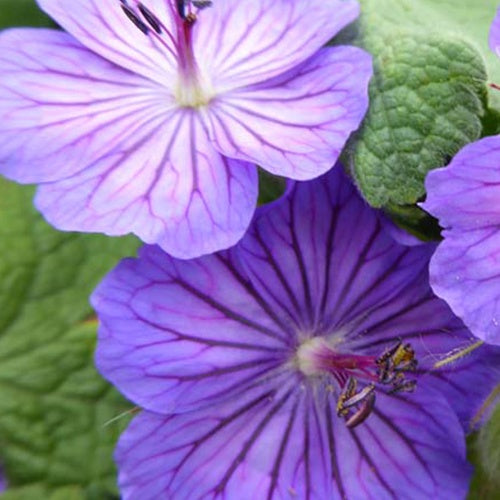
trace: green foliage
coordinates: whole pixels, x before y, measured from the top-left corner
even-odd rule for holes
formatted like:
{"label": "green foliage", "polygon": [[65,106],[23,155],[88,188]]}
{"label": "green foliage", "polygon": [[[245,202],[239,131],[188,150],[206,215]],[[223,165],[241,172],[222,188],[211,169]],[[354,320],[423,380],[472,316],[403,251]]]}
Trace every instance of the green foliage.
{"label": "green foliage", "polygon": [[[93,354],[97,324],[88,301],[88,296],[101,278],[122,256],[134,253],[137,244],[134,238],[111,239],[101,235],[82,235],[58,232],[48,226],[34,210],[31,201],[32,190],[0,180],[0,455],[11,487],[40,483],[48,492],[61,487],[71,487],[75,498],[102,499],[115,492],[115,471],[112,459],[112,453],[117,437],[127,422],[126,417],[106,426],[108,422],[131,407],[97,374],[93,366]],[[33,495],[29,498],[53,498]]]}
{"label": "green foliage", "polygon": [[33,485],[31,486],[9,489],[1,496],[2,500],[85,500],[85,496],[81,487],[76,486],[62,487],[55,490],[48,488],[43,485]]}
{"label": "green foliage", "polygon": [[0,19],[0,28],[11,26],[37,26],[41,27],[46,26],[54,26],[53,22],[38,8],[34,0],[0,0],[1,4]]}
{"label": "green foliage", "polygon": [[487,75],[484,61],[478,49],[468,36],[447,28],[451,21],[441,23],[441,11],[422,2],[403,0],[381,0],[376,2],[365,0],[362,4],[362,15],[356,27],[345,32],[339,41],[354,42],[370,51],[374,58],[374,76],[370,85],[370,108],[362,127],[351,143],[346,155],[347,163],[363,195],[371,205],[377,207],[415,204],[424,194],[424,179],[428,171],[445,165],[460,148],[481,136],[487,104]]}
{"label": "green foliage", "polygon": [[266,171],[259,168],[258,174],[259,176],[259,192],[258,205],[269,203],[277,199],[282,196],[286,189],[286,178],[276,176],[271,174]]}

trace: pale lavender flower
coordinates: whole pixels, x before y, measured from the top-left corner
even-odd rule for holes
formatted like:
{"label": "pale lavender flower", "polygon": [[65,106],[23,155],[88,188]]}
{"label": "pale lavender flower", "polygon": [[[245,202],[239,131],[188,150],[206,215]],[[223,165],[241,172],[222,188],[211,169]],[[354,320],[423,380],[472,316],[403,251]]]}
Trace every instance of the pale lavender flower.
{"label": "pale lavender flower", "polygon": [[230,246],[243,236],[255,208],[258,187],[256,163],[271,173],[297,179],[310,179],[332,167],[351,132],[357,128],[368,106],[367,86],[371,73],[370,55],[354,47],[321,47],[359,14],[356,0],[214,0],[213,5],[198,11],[199,2],[164,0],[39,0],[40,7],[68,32],[43,29],[12,29],[0,34],[0,173],[21,183],[40,183],[35,202],[48,221],[61,230],[99,231],[113,236],[132,232],[148,243],[156,243],[176,257],[187,258]]}
{"label": "pale lavender flower", "polygon": [[[442,235],[444,239],[431,260],[430,273],[431,286],[436,294],[446,300],[452,309],[465,323],[475,335],[491,343],[500,345],[500,135],[485,138],[465,146],[453,159],[447,167],[431,171],[426,178],[427,199],[421,206],[437,218],[444,229]],[[489,40],[491,49],[500,57],[500,8],[491,27]]]}
{"label": "pale lavender flower", "polygon": [[121,439],[116,454],[123,499],[227,500],[282,499],[458,499],[466,496],[471,467],[466,463],[464,429],[469,430],[483,401],[500,379],[500,348],[479,345],[443,301],[435,297],[429,287],[426,269],[435,245],[406,246],[398,243],[386,232],[379,216],[362,201],[339,168],[320,179],[291,186],[284,198],[258,211],[248,233],[234,249],[191,261],[173,259],[156,247],[144,247],[138,259],[125,259],[100,285],[92,299],[101,322],[96,359],[101,372],[132,400],[148,410],[134,420]]}

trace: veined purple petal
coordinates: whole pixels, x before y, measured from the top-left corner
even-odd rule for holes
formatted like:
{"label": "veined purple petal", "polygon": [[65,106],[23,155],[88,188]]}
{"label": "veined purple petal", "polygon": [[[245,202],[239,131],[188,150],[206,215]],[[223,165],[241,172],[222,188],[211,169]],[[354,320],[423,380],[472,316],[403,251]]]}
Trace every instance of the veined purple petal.
{"label": "veined purple petal", "polygon": [[500,58],[500,8],[498,8],[495,17],[492,23],[489,34],[489,45],[492,51],[496,53]]}
{"label": "veined purple petal", "polygon": [[390,499],[425,499],[430,498],[442,500],[465,498],[472,469],[466,461],[464,435],[455,413],[443,397],[429,388],[424,394],[418,390],[409,396],[377,394],[377,401],[372,414],[362,425],[352,430],[347,429],[340,421],[334,429],[337,442],[342,444],[343,453],[338,445],[339,475],[345,479],[345,498]]}
{"label": "veined purple petal", "polygon": [[239,393],[249,384],[282,376],[278,369],[290,354],[291,332],[284,332],[280,320],[268,306],[255,292],[229,256],[221,254],[190,261],[175,261],[155,247],[144,247],[138,260],[132,259],[123,261],[102,283],[91,298],[101,322],[97,355],[97,364],[102,374],[117,385],[128,397],[149,409],[162,413],[176,412],[190,410]]}
{"label": "veined purple petal", "polygon": [[480,421],[475,421],[483,403],[500,381],[500,347],[477,347],[478,340],[453,313],[445,301],[436,297],[430,288],[427,273],[425,268],[410,285],[400,290],[396,296],[388,296],[388,300],[382,301],[359,320],[354,322],[352,330],[347,336],[346,344],[351,351],[377,356],[400,340],[411,345],[418,363],[416,374],[418,374],[417,391],[424,393],[437,389],[443,394],[459,417],[466,432],[470,431]]}
{"label": "veined purple petal", "polygon": [[166,118],[173,106],[172,98],[159,86],[135,74],[122,70],[89,51],[72,37],[59,31],[40,29],[12,29],[0,33],[0,117],[0,172],[12,179],[25,183],[59,180],[81,171],[114,149],[119,149],[142,129],[150,134],[153,127]]}
{"label": "veined purple petal", "polygon": [[43,184],[39,187],[35,201],[36,206],[53,225],[63,230],[98,231],[111,235],[119,235],[132,232],[148,243],[157,243],[170,254],[180,258],[189,258],[234,245],[244,234],[255,208],[257,196],[257,174],[255,166],[223,157],[216,152],[209,143],[205,131],[192,110],[179,110],[167,118],[153,119],[137,131],[121,149],[117,148],[82,172],[57,182]]}
{"label": "veined purple petal", "polygon": [[272,173],[296,179],[310,179],[328,170],[335,163],[351,132],[358,128],[368,106],[368,83],[372,73],[371,57],[365,52],[353,47],[324,48],[301,66],[275,78],[253,86],[229,92],[212,102],[207,111],[206,118],[209,134],[216,147],[222,154],[256,163]]}
{"label": "veined purple petal", "polygon": [[[324,176],[311,182],[296,183],[291,192],[270,210],[259,212],[249,232],[240,243],[243,260],[254,285],[265,301],[295,324],[301,330],[320,335],[328,335],[337,332],[343,337],[375,309],[396,298],[405,288],[410,287],[418,275],[424,271],[434,247],[426,245],[411,248],[398,244],[384,229],[378,215],[361,200],[339,166]],[[359,230],[353,230],[354,222]]]}
{"label": "veined purple petal", "polygon": [[477,336],[491,343],[500,343],[500,261],[498,254],[500,235],[498,228],[500,220],[500,135],[485,138],[464,147],[454,158],[448,167],[429,172],[426,181],[427,199],[421,206],[439,219],[443,232],[444,240],[439,246],[431,261],[430,270],[432,288],[436,294],[446,300],[452,309]]}
{"label": "veined purple petal", "polygon": [[453,412],[439,395],[428,395],[423,399],[416,395],[411,402],[401,397],[382,396],[378,410],[361,427],[350,431],[335,414],[334,404],[319,404],[307,393],[297,394],[298,390],[285,386],[279,390],[266,392],[264,388],[229,404],[169,417],[146,412],[135,419],[120,440],[116,455],[120,471],[119,482],[124,500],[139,498],[149,500],[159,498],[192,499],[219,498],[249,500],[257,498],[308,498],[313,500],[355,498],[371,499],[402,498],[461,498],[466,494],[470,468],[466,463],[462,430]]}
{"label": "veined purple petal", "polygon": [[359,13],[359,6],[356,0],[301,0],[297,1],[281,0],[266,1],[262,0],[217,0],[212,7],[200,13],[198,24],[195,28],[194,51],[198,61],[202,66],[205,61],[210,61],[209,71],[212,76],[215,88],[223,91],[262,82],[285,72],[310,57],[344,27],[355,19]]}
{"label": "veined purple petal", "polygon": [[[152,80],[169,88],[176,83],[177,63],[177,51],[172,38],[166,35],[161,37],[161,42],[153,36],[147,37],[133,25],[123,12],[120,0],[37,0],[41,8],[60,25],[89,49],[120,66]],[[171,0],[143,0],[143,4],[151,10],[162,22],[165,30],[170,33],[174,33],[174,19],[171,10]]]}

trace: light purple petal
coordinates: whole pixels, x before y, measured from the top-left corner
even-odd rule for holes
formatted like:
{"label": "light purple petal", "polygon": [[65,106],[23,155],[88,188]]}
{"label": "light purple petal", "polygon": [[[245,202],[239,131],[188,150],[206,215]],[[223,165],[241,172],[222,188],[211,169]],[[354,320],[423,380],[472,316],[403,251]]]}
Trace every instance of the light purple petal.
{"label": "light purple petal", "polygon": [[500,232],[496,226],[473,230],[463,230],[459,229],[443,232],[445,239],[439,246],[430,263],[431,285],[435,293],[444,299],[475,335],[490,343],[500,344]]}
{"label": "light purple petal", "polygon": [[0,38],[0,172],[12,179],[25,183],[58,180],[77,173],[115,148],[120,148],[140,131],[144,134],[151,133],[168,114],[173,102],[162,88],[137,75],[123,70],[90,52],[72,37],[59,31],[39,29],[13,29],[2,32]]}
{"label": "light purple petal", "polygon": [[447,167],[434,170],[427,175],[426,182],[427,199],[420,206],[439,219],[440,225],[446,229],[475,229],[500,224],[500,135],[485,138],[469,144],[462,148]]}
{"label": "light purple petal", "polygon": [[124,260],[104,281],[91,298],[101,322],[97,355],[97,364],[102,374],[115,384],[131,399],[148,409],[162,413],[186,411],[241,392],[246,386],[263,378],[270,379],[281,374],[274,373],[289,355],[290,338],[284,332],[280,320],[263,300],[255,293],[234,262],[228,257],[221,254],[190,261],[176,261],[154,247],[144,247],[138,260]]}
{"label": "light purple petal", "polygon": [[352,329],[351,324],[358,323],[375,308],[397,297],[426,267],[434,246],[423,245],[412,248],[400,245],[384,230],[378,215],[363,202],[339,166],[324,176],[311,182],[296,183],[290,194],[270,210],[260,211],[249,232],[240,244],[243,259],[252,281],[264,300],[300,329],[318,335],[327,335],[338,330]]}
{"label": "light purple petal", "polygon": [[431,285],[436,294],[446,300],[452,309],[478,337],[492,343],[500,344],[500,232],[498,228],[500,221],[500,136],[492,136],[465,146],[454,158],[448,167],[430,172],[426,179],[427,199],[421,206],[439,219],[443,232],[444,239],[430,262]]}
{"label": "light purple petal", "polygon": [[491,26],[489,34],[489,45],[492,51],[496,53],[500,58],[500,8],[498,8],[494,19]]}
{"label": "light purple petal", "polygon": [[224,91],[264,81],[285,72],[310,57],[344,27],[355,19],[359,12],[359,4],[354,0],[309,0],[305,1],[275,0],[271,1],[261,0],[217,0],[212,7],[200,13],[195,29],[194,54],[202,68],[206,64],[206,70],[212,77],[214,86],[217,90]]}
{"label": "light purple petal", "polygon": [[135,419],[120,440],[116,456],[120,471],[119,482],[124,500],[139,498],[146,500],[161,498],[190,499],[219,498],[245,500],[260,498],[278,499],[293,498],[322,500],[327,499],[358,498],[378,500],[389,498],[431,498],[441,500],[464,497],[471,469],[465,462],[463,433],[454,414],[444,400],[434,394],[422,399],[417,395],[409,401],[399,397],[380,397],[380,408],[359,429],[349,430],[335,414],[334,400],[322,405],[303,393],[299,395],[286,387],[276,392],[262,390],[218,407],[167,417],[146,412]]}
{"label": "light purple petal", "polygon": [[310,179],[330,169],[337,159],[351,132],[358,128],[368,106],[368,83],[372,73],[371,58],[365,51],[351,47],[325,48],[305,63],[285,74],[261,84],[230,92],[212,102],[206,115],[207,128],[216,147],[222,154],[256,163],[272,173],[296,179]]}
{"label": "light purple petal", "polygon": [[82,172],[58,182],[44,184],[39,187],[35,201],[37,207],[55,227],[66,230],[99,231],[112,236],[132,232],[148,243],[157,243],[170,254],[180,258],[189,258],[234,245],[244,234],[255,208],[257,196],[257,174],[255,166],[223,157],[216,152],[209,143],[204,130],[193,110],[180,110],[167,117],[154,117],[138,130],[131,131],[127,142],[111,151]]}
{"label": "light purple petal", "polygon": [[[165,86],[172,86],[177,83],[175,76],[177,72],[177,53],[172,39],[165,34],[161,37],[162,43],[153,36],[146,36],[133,25],[123,12],[120,0],[37,0],[41,8],[69,33],[94,52],[120,66],[159,83]],[[174,33],[174,18],[171,13],[171,0],[143,0],[143,2],[162,22],[166,31]]]}

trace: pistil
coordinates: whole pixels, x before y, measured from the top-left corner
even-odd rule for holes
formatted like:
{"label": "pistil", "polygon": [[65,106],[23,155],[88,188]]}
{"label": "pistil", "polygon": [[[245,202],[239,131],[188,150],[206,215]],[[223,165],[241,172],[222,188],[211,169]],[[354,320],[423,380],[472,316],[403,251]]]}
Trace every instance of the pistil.
{"label": "pistil", "polygon": [[186,107],[199,107],[208,104],[212,96],[205,94],[201,79],[201,74],[196,61],[193,49],[193,28],[197,20],[196,14],[189,9],[186,13],[184,2],[177,2],[178,5],[182,3],[182,7],[177,18],[178,59],[179,79],[176,89],[176,98],[179,105]]}
{"label": "pistil", "polygon": [[[207,105],[214,96],[213,90],[203,77],[197,63],[193,48],[193,27],[198,20],[197,15],[201,9],[211,6],[212,1],[168,0],[175,23],[175,33],[170,33],[158,17],[141,2],[136,0],[120,0],[121,7],[126,16],[140,31],[158,42],[176,58],[178,67],[178,79],[174,88],[174,94],[177,102],[180,107],[198,108]],[[164,37],[170,38],[170,44],[165,41]]]}

